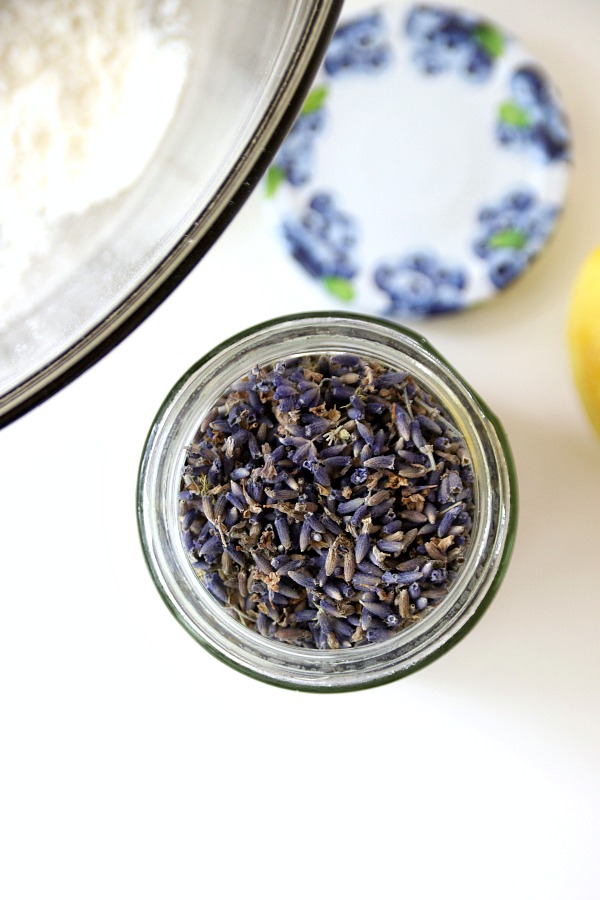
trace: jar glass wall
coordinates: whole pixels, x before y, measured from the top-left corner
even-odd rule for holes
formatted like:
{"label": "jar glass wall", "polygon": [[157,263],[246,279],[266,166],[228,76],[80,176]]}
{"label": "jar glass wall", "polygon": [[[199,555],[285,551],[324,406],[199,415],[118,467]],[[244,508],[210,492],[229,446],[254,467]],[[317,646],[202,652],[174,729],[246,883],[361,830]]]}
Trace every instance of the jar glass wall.
{"label": "jar glass wall", "polygon": [[[247,674],[285,687],[309,690],[346,690],[376,685],[410,673],[446,651],[471,628],[492,601],[508,564],[514,539],[517,514],[516,479],[509,444],[498,420],[451,366],[419,335],[395,324],[367,317],[347,314],[314,313],[290,316],[264,323],[232,337],[197,362],[174,387],[157,414],[144,449],[138,481],[138,520],[143,550],[151,575],[160,593],[180,623],[211,653]],[[408,372],[445,410],[464,439],[473,466],[475,514],[464,561],[445,598],[418,621],[381,642],[331,650],[306,649],[265,637],[235,619],[208,591],[192,567],[181,538],[178,503],[186,451],[206,415],[231,385],[257,365],[264,366],[290,357],[347,352],[382,364],[393,370]]]}

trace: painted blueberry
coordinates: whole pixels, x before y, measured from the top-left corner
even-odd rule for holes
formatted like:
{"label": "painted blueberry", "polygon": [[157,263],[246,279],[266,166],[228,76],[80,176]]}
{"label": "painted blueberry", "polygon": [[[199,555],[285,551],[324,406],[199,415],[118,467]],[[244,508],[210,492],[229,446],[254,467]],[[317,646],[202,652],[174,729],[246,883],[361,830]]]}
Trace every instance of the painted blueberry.
{"label": "painted blueberry", "polygon": [[490,78],[496,58],[504,51],[505,37],[497,28],[475,16],[436,6],[419,5],[412,8],[405,21],[405,30],[413,45],[413,62],[425,75],[437,75],[453,70],[473,82],[482,82]]}
{"label": "painted blueberry", "polygon": [[544,74],[533,65],[523,65],[513,73],[510,84],[510,98],[501,105],[496,131],[498,140],[504,145],[529,154],[544,164],[570,159],[570,137],[565,117]]}
{"label": "painted blueberry", "polygon": [[283,233],[292,255],[313,277],[351,279],[356,275],[358,267],[354,257],[357,240],[356,224],[350,217],[338,209],[331,195],[323,193],[313,197],[301,218],[288,218],[283,225]]}
{"label": "painted blueberry", "polygon": [[291,184],[296,187],[306,184],[312,176],[315,140],[324,128],[326,117],[325,112],[323,108],[300,115],[278,153],[273,164],[284,174],[285,179]]}
{"label": "painted blueberry", "polygon": [[418,315],[433,315],[457,310],[463,307],[465,301],[464,294],[467,284],[467,278],[462,269],[445,265],[435,256],[424,253],[407,255],[393,262],[384,262],[377,267],[374,274],[375,283],[390,299],[390,313]]}
{"label": "painted blueberry", "polygon": [[504,288],[520,275],[541,249],[552,231],[559,211],[557,207],[541,204],[535,194],[528,190],[516,190],[507,194],[496,203],[482,208],[478,216],[479,228],[473,244],[473,249],[477,256],[486,261],[490,281],[499,289]]}
{"label": "painted blueberry", "polygon": [[333,37],[325,59],[324,66],[327,73],[333,77],[348,72],[371,72],[383,69],[391,60],[391,48],[387,38],[385,20],[380,13],[373,13],[348,22],[337,29]]}

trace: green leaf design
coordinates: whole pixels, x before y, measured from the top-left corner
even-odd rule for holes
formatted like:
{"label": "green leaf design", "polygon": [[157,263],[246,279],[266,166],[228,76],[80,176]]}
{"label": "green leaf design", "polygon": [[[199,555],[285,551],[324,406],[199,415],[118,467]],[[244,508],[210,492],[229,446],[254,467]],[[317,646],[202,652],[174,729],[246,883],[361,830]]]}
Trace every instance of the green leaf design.
{"label": "green leaf design", "polygon": [[505,122],[518,128],[528,128],[531,124],[531,119],[527,111],[512,101],[506,101],[501,104],[499,112],[501,121]]}
{"label": "green leaf design", "polygon": [[505,48],[505,38],[502,32],[488,23],[481,23],[473,30],[473,37],[492,59],[496,59],[501,56]]}
{"label": "green leaf design", "polygon": [[507,248],[522,249],[526,246],[527,240],[527,235],[522,231],[515,229],[507,229],[498,232],[490,237],[488,244],[491,248]]}
{"label": "green leaf design", "polygon": [[353,284],[350,280],[339,277],[331,276],[327,276],[322,279],[322,283],[327,291],[339,299],[349,302],[353,300],[355,296],[355,288]]}
{"label": "green leaf design", "polygon": [[313,113],[319,110],[323,106],[328,94],[328,88],[323,85],[314,88],[308,95],[301,110],[301,114],[305,115]]}
{"label": "green leaf design", "polygon": [[281,185],[285,180],[285,171],[278,166],[273,165],[267,170],[265,184],[265,193],[267,198],[271,198],[274,196]]}

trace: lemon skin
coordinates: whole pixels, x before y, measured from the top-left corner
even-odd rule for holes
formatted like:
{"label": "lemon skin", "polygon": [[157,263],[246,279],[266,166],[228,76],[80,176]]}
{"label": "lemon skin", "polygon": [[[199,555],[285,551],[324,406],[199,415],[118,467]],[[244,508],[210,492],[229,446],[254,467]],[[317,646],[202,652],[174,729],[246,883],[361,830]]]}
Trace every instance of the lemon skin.
{"label": "lemon skin", "polygon": [[568,340],[575,382],[585,409],[596,431],[600,437],[600,246],[584,262],[575,284],[571,299],[568,327]]}

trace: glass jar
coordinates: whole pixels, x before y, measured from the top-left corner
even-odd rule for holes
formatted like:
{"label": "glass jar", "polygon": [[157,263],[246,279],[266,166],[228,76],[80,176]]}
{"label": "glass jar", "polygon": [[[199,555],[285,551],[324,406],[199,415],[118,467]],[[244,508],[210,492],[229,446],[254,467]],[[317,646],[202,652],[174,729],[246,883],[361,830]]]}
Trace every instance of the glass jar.
{"label": "glass jar", "polygon": [[[517,515],[517,484],[510,448],[500,423],[458,373],[419,335],[394,323],[352,314],[310,313],[283,317],[259,325],[232,337],[198,361],[176,384],[158,412],[144,448],[138,480],[138,521],[144,554],[155,585],[177,620],[211,653],[246,674],[283,687],[316,691],[335,691],[363,688],[399,678],[434,660],[467,633],[491,603],[507,568],[514,540]],[[471,457],[474,475],[475,514],[465,559],[446,597],[420,620],[381,642],[333,650],[305,649],[265,637],[240,622],[212,597],[195,573],[182,542],[178,514],[178,500],[186,450],[204,417],[231,385],[257,365],[265,365],[289,357],[324,353],[351,353],[409,373],[440,403],[462,434]]]}

